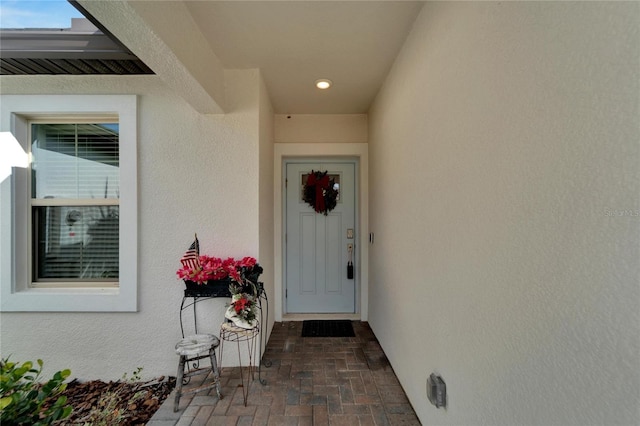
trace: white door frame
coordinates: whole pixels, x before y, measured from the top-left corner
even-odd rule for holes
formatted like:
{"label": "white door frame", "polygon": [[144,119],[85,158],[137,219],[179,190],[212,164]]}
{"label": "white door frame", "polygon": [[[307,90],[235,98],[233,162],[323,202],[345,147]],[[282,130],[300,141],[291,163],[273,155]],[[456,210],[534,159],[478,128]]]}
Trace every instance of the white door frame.
{"label": "white door frame", "polygon": [[359,320],[366,321],[368,317],[368,246],[369,242],[368,209],[368,145],[364,143],[275,143],[274,148],[274,294],[272,298],[274,307],[276,321],[282,321],[285,314],[283,279],[285,254],[284,249],[284,221],[285,217],[284,198],[284,177],[283,170],[286,160],[291,159],[319,158],[328,159],[344,159],[348,158],[356,160],[357,201],[356,222],[358,226],[358,235],[356,235],[356,249],[359,253],[359,260],[360,266],[358,270],[360,276],[356,296],[356,315]]}

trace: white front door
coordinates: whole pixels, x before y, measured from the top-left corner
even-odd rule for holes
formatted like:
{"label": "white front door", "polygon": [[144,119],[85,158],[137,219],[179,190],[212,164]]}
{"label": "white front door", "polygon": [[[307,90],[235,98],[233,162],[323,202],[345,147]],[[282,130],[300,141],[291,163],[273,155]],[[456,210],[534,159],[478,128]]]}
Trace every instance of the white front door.
{"label": "white front door", "polygon": [[[291,162],[286,164],[286,275],[285,292],[287,313],[355,313],[356,273],[350,278],[348,274],[348,263],[351,259],[355,264],[355,162],[325,162],[305,163]],[[318,212],[303,199],[304,188],[308,176],[313,171],[328,172],[327,175],[334,181],[338,190],[338,197],[336,207],[325,215]]]}

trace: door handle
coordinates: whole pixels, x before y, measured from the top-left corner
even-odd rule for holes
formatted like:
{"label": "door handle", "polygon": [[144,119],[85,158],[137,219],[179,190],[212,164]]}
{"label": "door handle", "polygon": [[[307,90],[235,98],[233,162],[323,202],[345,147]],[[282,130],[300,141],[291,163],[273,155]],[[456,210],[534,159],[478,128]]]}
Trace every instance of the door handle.
{"label": "door handle", "polygon": [[354,279],[354,268],[352,259],[353,255],[353,243],[352,245],[351,243],[347,245],[348,249],[348,253],[349,257],[347,265],[347,278],[350,279]]}

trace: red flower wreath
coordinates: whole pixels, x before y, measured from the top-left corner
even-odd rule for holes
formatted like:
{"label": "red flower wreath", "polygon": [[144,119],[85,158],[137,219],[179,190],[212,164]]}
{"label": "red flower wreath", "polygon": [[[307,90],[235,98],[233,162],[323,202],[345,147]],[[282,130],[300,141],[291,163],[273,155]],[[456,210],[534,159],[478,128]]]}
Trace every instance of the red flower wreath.
{"label": "red flower wreath", "polygon": [[317,213],[321,213],[325,215],[336,207],[337,203],[338,191],[334,188],[335,184],[335,180],[330,178],[327,171],[322,172],[313,170],[308,175],[306,183],[304,187],[304,201],[308,203]]}

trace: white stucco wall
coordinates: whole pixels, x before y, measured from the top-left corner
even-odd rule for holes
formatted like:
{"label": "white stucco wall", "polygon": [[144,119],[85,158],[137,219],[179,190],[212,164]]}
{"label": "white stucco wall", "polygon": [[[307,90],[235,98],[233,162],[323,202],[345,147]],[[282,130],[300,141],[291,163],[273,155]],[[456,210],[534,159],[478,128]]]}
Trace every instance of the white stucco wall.
{"label": "white stucco wall", "polygon": [[[269,208],[268,203],[260,202],[258,180],[263,163],[271,168],[272,160],[259,150],[260,134],[268,135],[268,118],[260,125],[259,112],[262,81],[258,70],[225,71],[226,94],[228,113],[224,115],[203,115],[198,113],[181,98],[174,95],[155,76],[117,77],[47,76],[1,77],[2,94],[79,93],[138,94],[138,192],[139,196],[138,245],[138,278],[139,310],[135,313],[1,313],[2,357],[11,354],[14,360],[44,359],[46,372],[70,367],[73,376],[83,379],[116,379],[138,367],[143,367],[143,376],[174,375],[178,360],[172,348],[180,336],[178,316],[183,286],[175,277],[180,258],[197,232],[203,253],[222,256],[259,256],[259,236],[269,235],[261,231],[257,212]],[[200,303],[199,332],[217,332],[228,299],[216,299]],[[225,365],[237,364],[237,356],[230,352],[224,354]]]}
{"label": "white stucco wall", "polygon": [[275,143],[367,143],[367,114],[276,114],[274,120]]}
{"label": "white stucco wall", "polygon": [[[369,320],[423,424],[452,425],[628,425],[640,423],[640,224],[639,39],[640,3],[631,2],[427,2],[369,115],[370,177],[370,219],[376,242],[370,246]],[[449,401],[447,409],[437,409],[426,400],[426,378],[434,370],[445,379]]]}
{"label": "white stucco wall", "polygon": [[261,77],[259,91],[259,182],[255,183],[259,185],[259,209],[257,213],[259,226],[259,253],[258,258],[265,271],[261,278],[264,284],[266,293],[270,300],[269,318],[263,329],[269,335],[275,319],[274,302],[276,297],[274,289],[274,252],[273,248],[274,234],[274,115],[268,91],[264,82]]}

